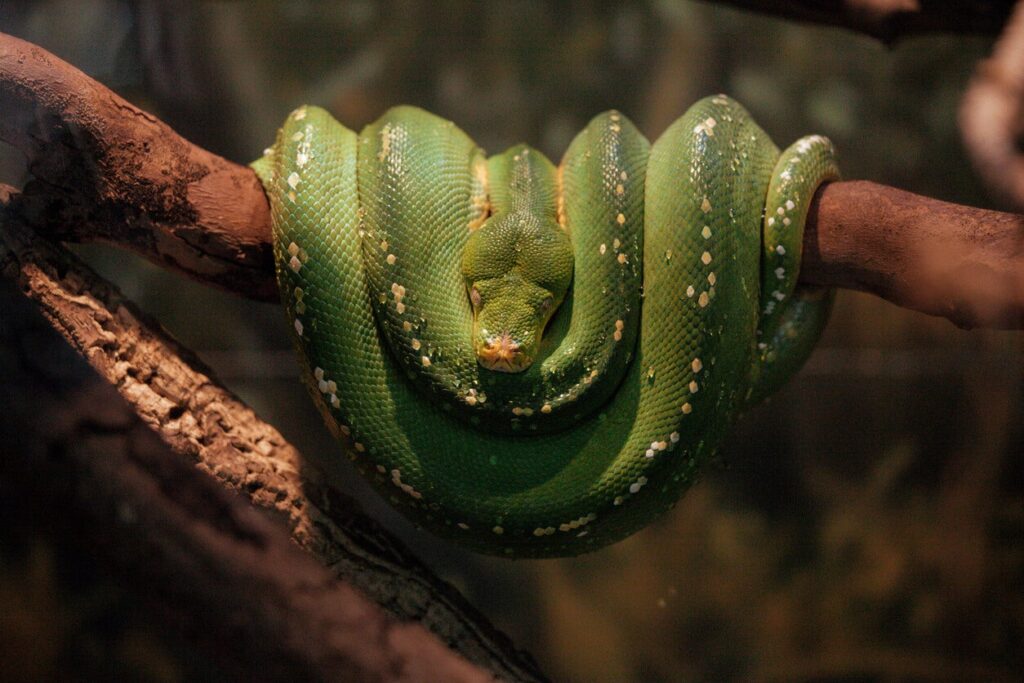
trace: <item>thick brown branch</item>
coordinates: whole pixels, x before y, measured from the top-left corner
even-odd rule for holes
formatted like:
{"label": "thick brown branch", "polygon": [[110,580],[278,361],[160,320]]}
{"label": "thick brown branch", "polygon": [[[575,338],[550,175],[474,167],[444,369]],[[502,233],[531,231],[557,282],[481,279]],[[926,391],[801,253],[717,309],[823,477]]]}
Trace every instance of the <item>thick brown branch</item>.
{"label": "thick brown branch", "polygon": [[27,156],[33,180],[19,199],[21,215],[31,224],[57,238],[79,241],[107,240],[132,249],[163,266],[174,268],[214,285],[260,299],[274,299],[277,290],[267,276],[272,260],[269,242],[269,215],[260,184],[251,171],[187,142],[158,119],[132,105],[64,61],[33,44],[0,33],[0,138],[20,148]]}
{"label": "thick brown branch", "polygon": [[[0,425],[0,511],[6,525],[21,525],[96,560],[147,609],[173,628],[227,678],[240,680],[359,681],[491,681],[492,675],[456,656],[423,626],[394,618],[292,544],[286,530],[199,471],[160,441],[117,395],[113,388],[72,353],[8,281],[0,281],[0,303],[5,315],[0,330],[0,404],[5,406]],[[89,298],[76,301],[49,299],[49,305],[64,306],[48,314],[90,317]]]}
{"label": "thick brown branch", "polygon": [[[26,136],[18,124],[0,128],[0,135],[27,150],[35,172],[48,181],[30,184],[22,197],[12,200],[13,208],[37,229],[71,240],[105,239],[130,246],[165,265],[249,297],[273,299],[273,274],[269,254],[270,234],[267,201],[251,171],[199,150],[62,61],[22,41],[0,34],[0,89],[14,87],[20,93],[13,103],[0,98],[0,109],[24,116],[25,107],[39,107],[36,119],[45,120],[51,133]],[[801,278],[807,283],[869,291],[903,307],[945,317],[962,326],[1024,327],[1024,292],[1022,288],[1021,219],[1017,216],[944,203],[876,184],[843,182],[830,185],[812,210]],[[222,193],[205,191],[209,176],[188,182],[176,180],[196,157],[240,190]],[[159,178],[166,188],[186,187],[167,200],[180,212],[176,221],[168,222],[162,203],[154,209],[151,178]],[[88,146],[68,146],[78,138],[71,132],[88,129]],[[108,165],[109,146],[117,144],[119,165]],[[159,141],[161,154],[139,152]],[[23,75],[27,63],[32,77]]]}
{"label": "thick brown branch", "polygon": [[868,35],[890,44],[902,38],[929,33],[946,32],[965,34],[998,34],[1012,9],[1015,0],[994,0],[983,2],[965,2],[961,0],[833,0],[825,2],[818,0],[704,0],[716,4],[727,5],[790,19],[845,28]]}
{"label": "thick brown branch", "polygon": [[537,680],[543,678],[529,657],[518,651],[453,589],[417,561],[399,541],[360,511],[358,504],[329,485],[316,467],[235,396],[223,388],[195,356],[175,342],[153,321],[148,319],[115,289],[65,250],[46,243],[25,226],[0,214],[0,276],[15,281],[60,333],[118,391],[136,413],[176,453],[216,477],[223,486],[239,492],[286,523],[295,542],[313,554],[337,576],[350,583],[400,619],[422,623],[463,656],[507,680]]}
{"label": "thick brown branch", "polygon": [[830,183],[820,191],[811,210],[805,235],[801,282],[870,292],[902,307],[945,318],[962,327],[1024,328],[1024,216],[952,204],[866,181]]}

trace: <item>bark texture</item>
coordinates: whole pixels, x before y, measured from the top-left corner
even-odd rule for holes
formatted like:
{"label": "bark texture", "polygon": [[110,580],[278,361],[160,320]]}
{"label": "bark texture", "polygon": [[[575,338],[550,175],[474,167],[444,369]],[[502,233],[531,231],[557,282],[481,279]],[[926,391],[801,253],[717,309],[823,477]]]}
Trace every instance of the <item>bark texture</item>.
{"label": "bark texture", "polygon": [[801,282],[870,292],[900,306],[931,315],[945,317],[958,326],[1015,329],[1024,328],[1024,215],[961,206],[866,181],[831,183],[820,190],[811,209],[805,234]]}
{"label": "bark texture", "polygon": [[38,306],[48,321],[121,395],[139,419],[151,428],[174,452],[287,524],[293,540],[325,564],[334,576],[362,591],[399,620],[419,622],[464,656],[507,680],[536,680],[544,678],[528,655],[519,651],[448,584],[436,577],[382,527],[362,513],[357,503],[328,485],[321,473],[275,430],[216,380],[209,369],[122,296],[114,286],[100,278],[66,250],[46,242],[16,220],[0,216],[0,272]]}
{"label": "bark texture", "polygon": [[19,211],[27,222],[54,238],[75,241],[108,241],[133,250],[162,266],[176,269],[212,285],[270,301],[277,291],[267,274],[272,268],[269,213],[262,189],[254,173],[190,143],[153,116],[141,110],[69,64],[37,46],[8,35],[0,34],[0,138],[24,152],[33,178],[19,199]]}
{"label": "bark texture", "polygon": [[[5,524],[20,524],[99,559],[158,619],[178,625],[183,637],[228,678],[240,680],[437,681],[490,681],[493,675],[456,655],[422,625],[395,618],[293,544],[286,530],[196,468],[156,436],[105,379],[93,373],[7,280],[0,282],[0,300],[5,314],[0,322],[0,402],[5,412],[0,424],[0,506]],[[100,323],[107,319],[87,293],[51,290],[39,304],[48,318],[94,322],[100,348],[113,343]]]}

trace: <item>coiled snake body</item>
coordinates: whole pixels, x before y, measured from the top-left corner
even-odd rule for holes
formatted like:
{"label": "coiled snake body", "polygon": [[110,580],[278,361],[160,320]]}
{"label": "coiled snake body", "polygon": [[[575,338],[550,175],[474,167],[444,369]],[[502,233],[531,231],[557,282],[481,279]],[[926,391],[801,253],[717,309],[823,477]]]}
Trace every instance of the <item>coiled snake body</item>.
{"label": "coiled snake body", "polygon": [[838,176],[829,140],[806,136],[781,153],[739,104],[721,94],[698,102],[652,145],[617,111],[598,115],[572,143],[558,169],[534,149],[520,145],[489,159],[456,125],[413,107],[396,107],[357,135],[316,107],[301,107],[289,116],[267,154],[254,164],[271,202],[278,279],[307,382],[324,417],[358,467],[382,494],[420,525],[483,552],[519,557],[579,554],[621,539],[673,506],[739,413],[780,386],[804,362],[826,322],[832,294],[797,286],[803,226],[816,187]]}

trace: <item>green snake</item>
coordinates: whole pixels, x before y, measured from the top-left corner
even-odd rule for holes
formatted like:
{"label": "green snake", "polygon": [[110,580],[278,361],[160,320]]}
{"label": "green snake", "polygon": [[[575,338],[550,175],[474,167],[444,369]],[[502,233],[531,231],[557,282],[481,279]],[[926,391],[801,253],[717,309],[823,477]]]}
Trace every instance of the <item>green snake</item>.
{"label": "green snake", "polygon": [[838,177],[832,144],[821,136],[806,136],[781,153],[741,105],[720,94],[698,102],[651,145],[624,115],[613,111],[599,115],[574,139],[557,168],[538,150],[522,145],[490,158],[455,124],[414,107],[395,107],[357,135],[319,108],[303,105],[287,118],[273,145],[253,165],[270,198],[278,281],[306,381],[325,420],[361,473],[416,524],[478,551],[513,557],[563,556],[587,552],[626,537],[672,507],[740,413],[782,385],[805,361],[828,319],[832,292],[798,285],[804,223],[817,186]]}

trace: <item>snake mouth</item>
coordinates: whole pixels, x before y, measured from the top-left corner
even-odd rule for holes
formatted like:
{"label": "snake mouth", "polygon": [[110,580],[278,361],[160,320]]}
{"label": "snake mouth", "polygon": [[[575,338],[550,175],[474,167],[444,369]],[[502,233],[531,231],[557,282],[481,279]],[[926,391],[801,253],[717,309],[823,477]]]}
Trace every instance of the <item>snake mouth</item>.
{"label": "snake mouth", "polygon": [[530,366],[532,359],[521,351],[521,345],[511,337],[509,333],[505,332],[499,335],[489,336],[477,349],[477,356],[479,364],[489,370],[500,372],[513,373],[521,372]]}

